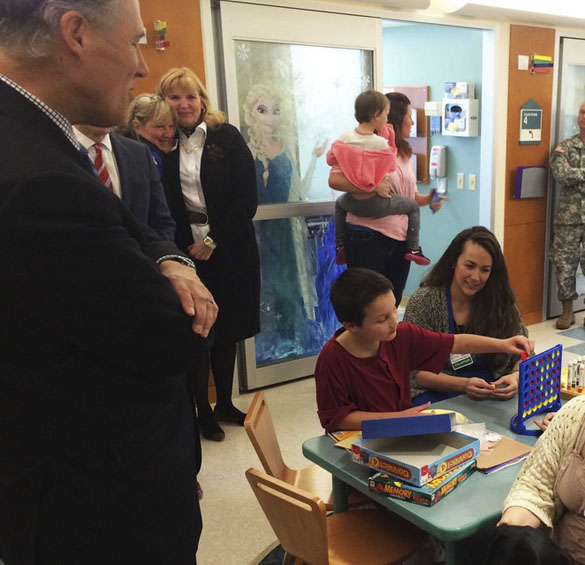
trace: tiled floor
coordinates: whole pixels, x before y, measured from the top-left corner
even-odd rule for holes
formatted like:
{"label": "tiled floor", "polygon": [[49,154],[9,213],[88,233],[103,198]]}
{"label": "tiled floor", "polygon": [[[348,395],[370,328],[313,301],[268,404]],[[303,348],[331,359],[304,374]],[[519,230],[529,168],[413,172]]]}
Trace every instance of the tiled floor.
{"label": "tiled floor", "polygon": [[535,348],[536,352],[542,351],[559,343],[563,345],[563,365],[565,365],[570,361],[575,360],[578,356],[585,355],[585,339],[584,312],[576,313],[576,324],[567,330],[561,331],[555,329],[554,325],[556,320],[550,320],[529,326],[530,337],[535,340]]}
{"label": "tiled floor", "polygon": [[[204,490],[202,505],[204,529],[198,554],[198,565],[257,565],[258,559],[276,540],[244,476],[244,471],[250,467],[262,468],[243,428],[225,425],[226,437],[224,442],[216,443],[203,440],[203,465],[199,478]],[[304,440],[322,433],[316,414],[314,381],[310,378],[267,389],[266,394],[285,461],[292,467],[301,467],[309,464],[301,454],[301,445]],[[585,329],[583,325],[583,312],[577,315],[577,322],[571,329],[560,332],[554,329],[555,319],[529,326],[530,336],[536,343],[535,351],[540,352],[559,343],[563,345],[563,365],[581,355],[585,355]],[[254,394],[243,394],[233,400],[241,410],[246,410]]]}

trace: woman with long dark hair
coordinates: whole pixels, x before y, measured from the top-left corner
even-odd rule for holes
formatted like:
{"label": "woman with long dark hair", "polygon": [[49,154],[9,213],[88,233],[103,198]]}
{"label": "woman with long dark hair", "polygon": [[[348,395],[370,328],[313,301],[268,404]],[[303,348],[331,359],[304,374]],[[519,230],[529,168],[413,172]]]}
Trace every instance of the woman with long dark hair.
{"label": "woman with long dark hair", "polygon": [[[436,212],[443,206],[441,201],[431,203],[431,195],[418,193],[416,174],[412,160],[412,149],[408,141],[413,122],[411,115],[412,109],[410,100],[405,94],[398,92],[385,94],[390,102],[390,111],[388,117],[388,123],[392,125],[395,133],[395,144],[397,148],[397,168],[390,176],[391,187],[392,193],[401,194],[415,200],[419,206],[429,206]],[[411,265],[411,261],[405,260],[402,253],[392,250],[388,258],[392,275],[391,279],[393,283],[398,305],[400,302]],[[408,220],[406,216],[393,216],[388,219],[393,223],[395,248],[402,249],[406,244]]]}
{"label": "woman with long dark hair", "polygon": [[[454,239],[410,299],[403,319],[429,330],[453,334],[468,333],[498,338],[508,338],[515,335],[528,335],[509,282],[505,260],[495,235],[484,227],[477,226],[461,231]],[[436,401],[464,393],[475,399],[492,397],[507,399],[515,395],[518,387],[519,356],[504,354],[485,354],[452,356],[440,374],[423,371],[415,373],[412,385],[413,405],[430,401]]]}
{"label": "woman with long dark hair", "polygon": [[[354,255],[359,255],[358,247],[363,247],[371,258],[374,253],[376,261],[363,265],[383,274],[392,281],[397,305],[400,303],[410,268],[411,262],[404,258],[407,252],[408,215],[391,215],[368,222],[372,225],[377,222],[377,229],[362,229],[352,234],[353,244],[356,248]],[[441,201],[432,203],[430,194],[418,194],[416,176],[411,158],[412,150],[407,140],[413,123],[411,116],[411,103],[407,96],[401,93],[389,93],[385,95],[391,103],[387,122],[393,126],[397,151],[397,168],[388,175],[388,179],[379,184],[387,183],[386,192],[405,196],[416,201],[419,206],[431,205],[434,211],[438,211],[442,205]],[[357,194],[364,192],[355,186],[341,172],[331,172],[329,180],[330,186],[336,190]]]}

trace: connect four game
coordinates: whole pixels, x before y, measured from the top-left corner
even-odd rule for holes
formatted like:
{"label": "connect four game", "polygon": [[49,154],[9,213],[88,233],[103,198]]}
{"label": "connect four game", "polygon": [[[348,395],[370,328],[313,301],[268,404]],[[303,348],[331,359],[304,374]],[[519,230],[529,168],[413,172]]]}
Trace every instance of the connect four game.
{"label": "connect four game", "polygon": [[525,422],[541,412],[550,412],[559,410],[561,406],[561,391],[562,345],[561,344],[520,362],[519,371],[518,406],[518,413],[511,418],[510,425],[512,431],[518,434],[527,435],[537,435],[542,432],[537,429],[526,429]]}

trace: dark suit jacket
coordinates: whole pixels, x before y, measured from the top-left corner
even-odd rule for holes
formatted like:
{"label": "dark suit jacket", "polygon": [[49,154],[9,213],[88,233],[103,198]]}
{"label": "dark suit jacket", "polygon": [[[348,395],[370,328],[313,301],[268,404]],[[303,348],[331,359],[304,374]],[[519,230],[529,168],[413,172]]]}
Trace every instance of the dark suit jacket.
{"label": "dark suit jacket", "polygon": [[175,223],[171,216],[157,170],[150,151],[144,144],[113,133],[110,136],[120,179],[122,200],[139,221],[151,227],[162,238],[174,242],[175,234]]}
{"label": "dark suit jacket", "polygon": [[0,136],[0,311],[2,315],[0,331],[0,557],[7,565],[130,564],[192,564],[201,525],[194,482],[200,459],[195,420],[185,377],[198,342],[171,286],[152,259],[177,249],[137,223],[120,199],[104,188],[85,166],[79,154],[51,119],[11,88],[0,81],[0,129],[11,134]]}
{"label": "dark suit jacket", "polygon": [[[223,124],[215,128],[209,128],[203,150],[200,173],[210,226],[209,236],[218,244],[209,261],[196,261],[198,272],[203,281],[213,294],[220,308],[215,328],[216,341],[238,341],[254,335],[259,331],[260,272],[258,251],[252,219],[257,209],[257,193],[254,161],[250,151],[238,130],[230,124]],[[162,179],[169,207],[177,225],[176,240],[178,246],[184,253],[193,242],[180,183],[179,166],[179,149],[169,153],[165,164]]]}

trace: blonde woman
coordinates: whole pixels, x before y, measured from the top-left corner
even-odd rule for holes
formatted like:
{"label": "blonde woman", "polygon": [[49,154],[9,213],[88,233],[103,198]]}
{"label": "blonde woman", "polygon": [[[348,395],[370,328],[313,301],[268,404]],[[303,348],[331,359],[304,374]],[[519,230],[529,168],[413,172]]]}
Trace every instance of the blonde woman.
{"label": "blonde woman", "polygon": [[[259,331],[259,259],[252,219],[257,209],[256,183],[253,158],[243,138],[235,127],[225,122],[224,114],[213,109],[204,86],[192,70],[184,67],[171,69],[162,76],[157,87],[157,93],[176,111],[178,128],[178,147],[169,154],[163,178],[168,204],[177,225],[176,244],[195,260],[199,275],[213,294],[220,311],[215,326],[215,340],[209,356],[204,358],[194,370],[192,379],[199,423],[204,437],[216,441],[224,440],[225,434],[217,421],[223,421],[243,425],[245,415],[233,405],[231,395],[237,342],[254,335]],[[213,372],[217,393],[217,404],[212,412],[207,393],[210,366]]]}
{"label": "blonde woman", "polygon": [[142,142],[149,148],[157,167],[160,176],[162,177],[166,156],[173,148],[175,136],[176,113],[163,98],[153,93],[142,93],[134,98],[128,109],[126,122],[120,133],[124,135]]}

